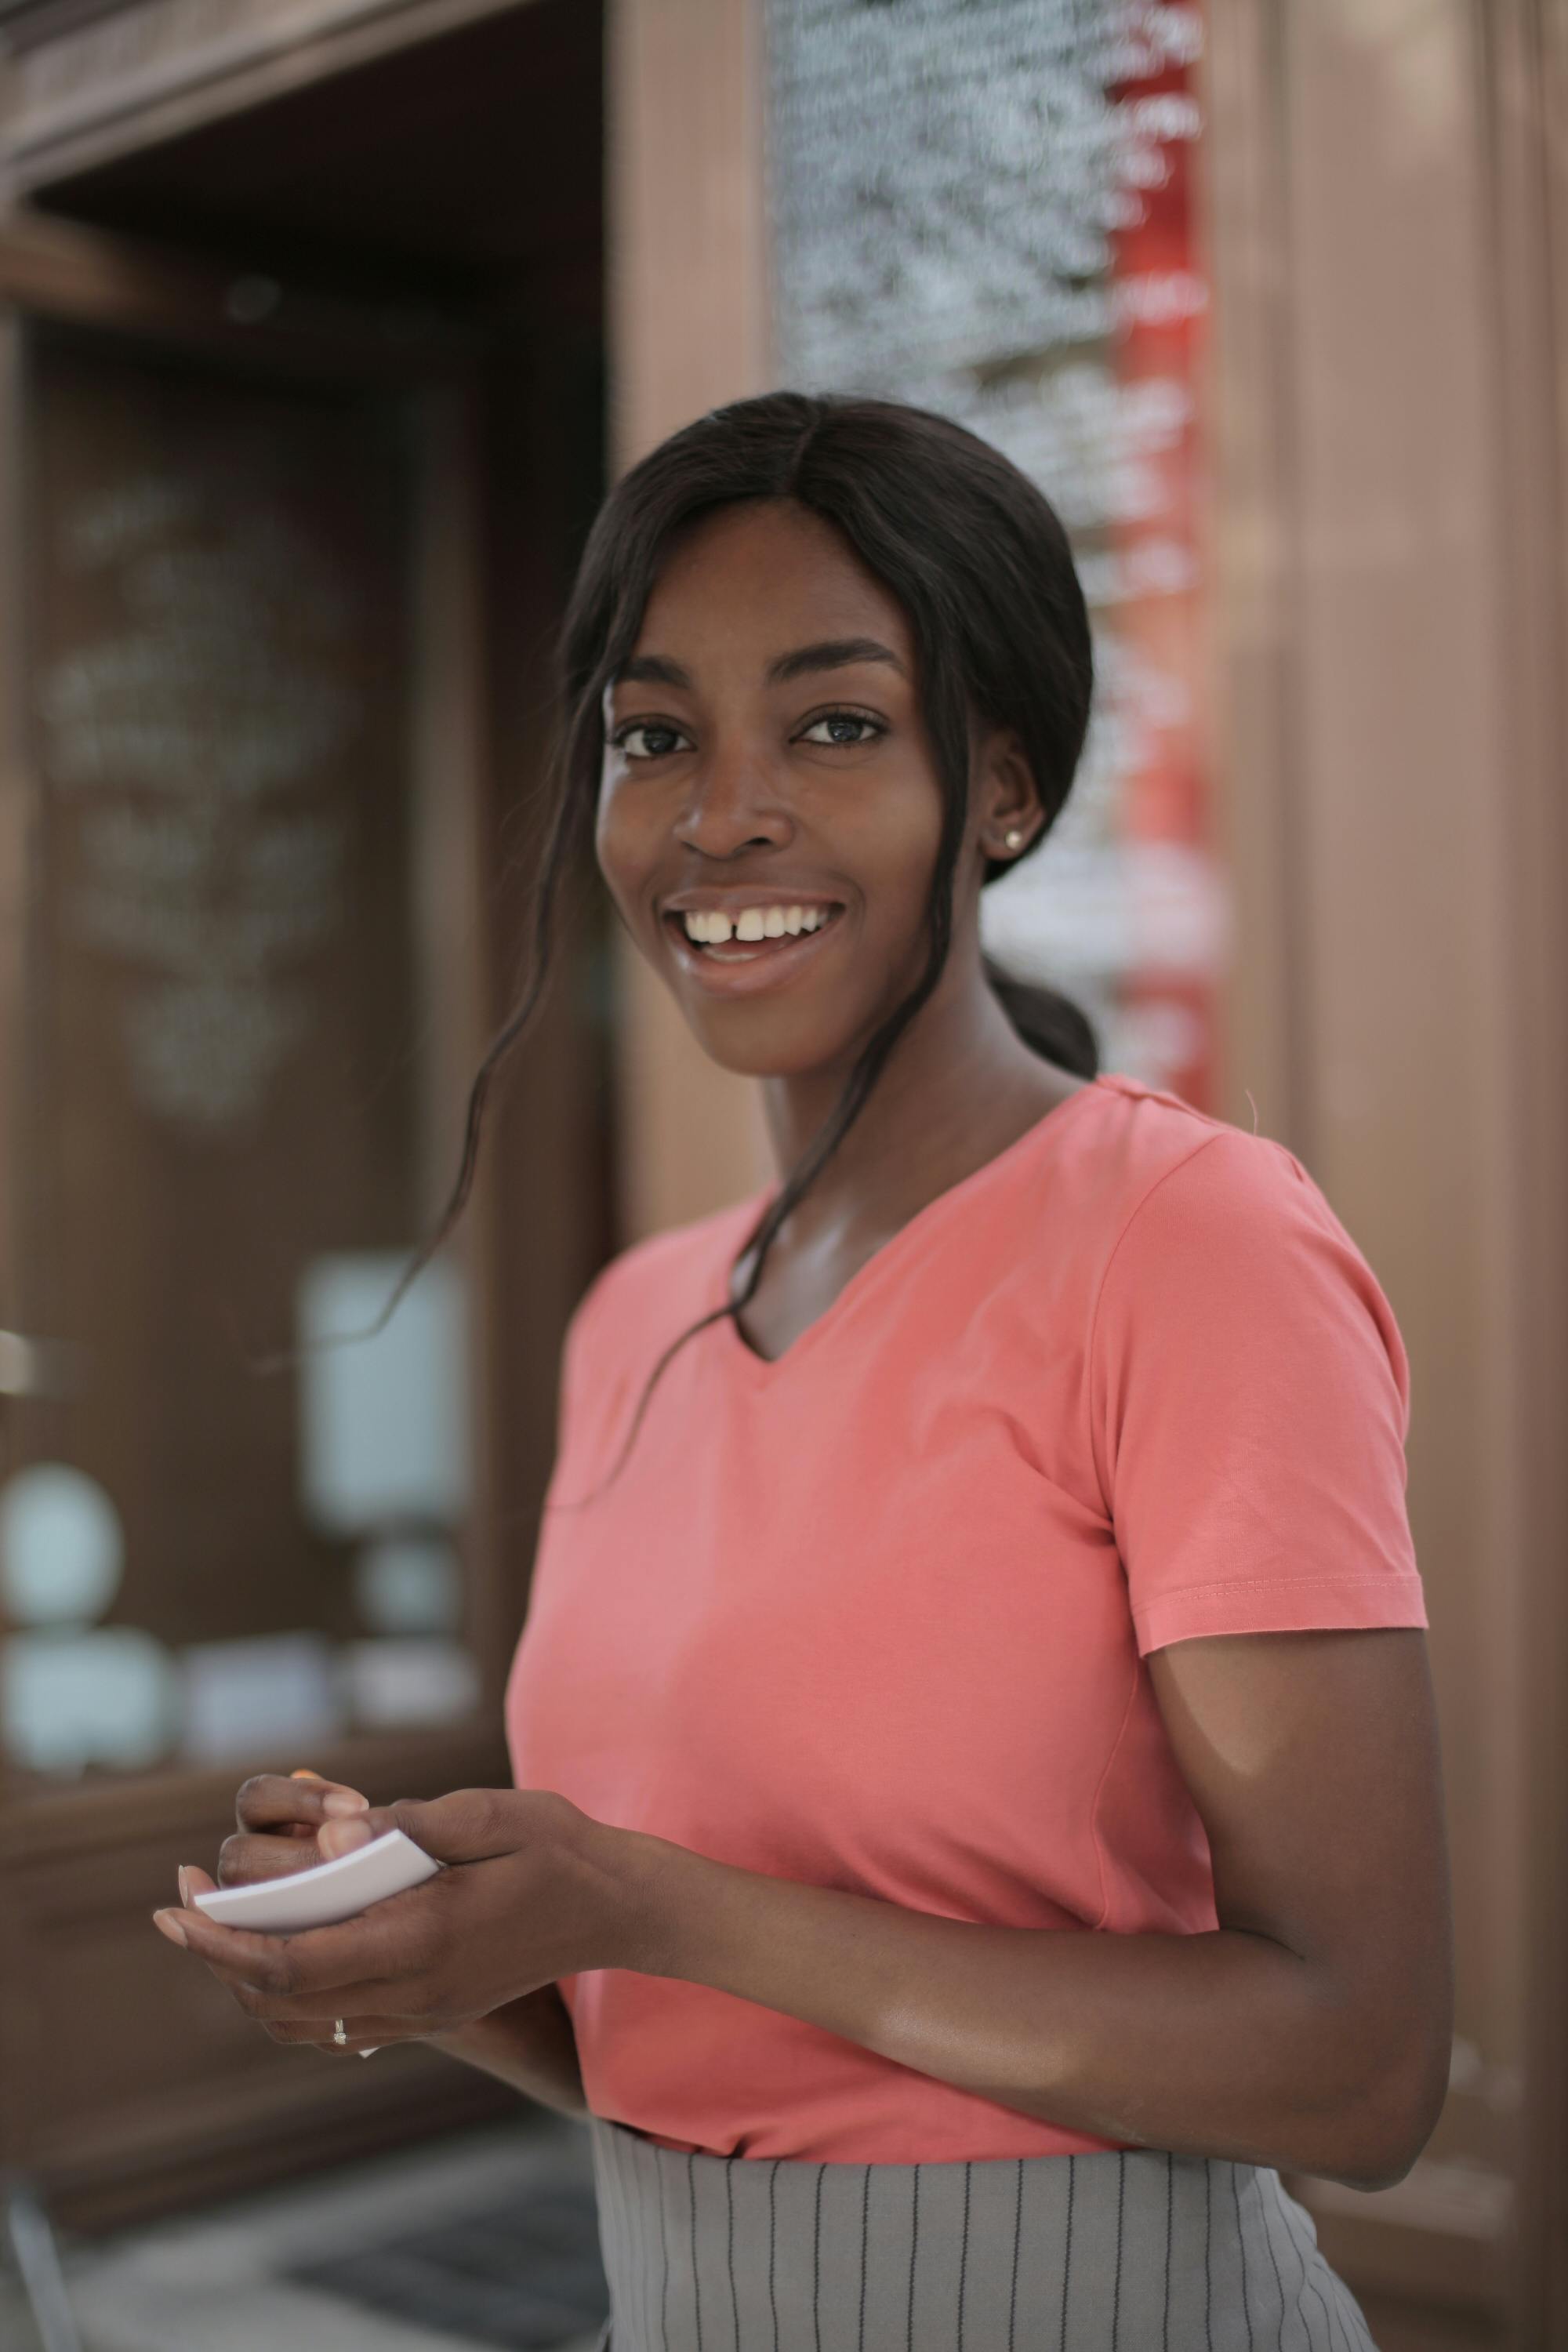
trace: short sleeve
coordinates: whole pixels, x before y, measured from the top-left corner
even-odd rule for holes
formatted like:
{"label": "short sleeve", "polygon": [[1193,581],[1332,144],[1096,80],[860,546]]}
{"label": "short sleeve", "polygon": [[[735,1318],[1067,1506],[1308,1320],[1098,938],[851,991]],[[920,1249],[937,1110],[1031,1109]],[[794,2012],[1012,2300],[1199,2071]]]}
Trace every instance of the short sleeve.
{"label": "short sleeve", "polygon": [[1127,1582],[1140,1654],[1194,1635],[1341,1627],[1424,1626],[1428,1623],[1405,1505],[1410,1370],[1393,1312],[1369,1266],[1300,1160],[1273,1140],[1223,1128],[1152,1184],[1124,1224],[1102,1277],[1089,1353],[1092,1444]]}

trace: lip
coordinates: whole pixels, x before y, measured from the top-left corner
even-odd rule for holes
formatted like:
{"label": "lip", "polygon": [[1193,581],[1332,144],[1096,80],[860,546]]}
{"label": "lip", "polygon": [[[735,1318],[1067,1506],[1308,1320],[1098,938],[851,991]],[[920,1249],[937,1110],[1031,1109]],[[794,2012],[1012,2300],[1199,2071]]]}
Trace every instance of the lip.
{"label": "lip", "polygon": [[662,916],[694,911],[723,911],[733,918],[749,907],[841,906],[845,903],[826,893],[805,888],[783,888],[773,886],[755,888],[697,888],[675,895],[664,900],[659,909]]}
{"label": "lip", "polygon": [[[668,911],[662,919],[677,962],[709,993],[721,997],[747,996],[789,984],[847,920],[847,908],[824,928],[771,946],[765,952],[742,961],[715,963],[687,938],[677,910]],[[754,898],[748,904],[770,903]]]}

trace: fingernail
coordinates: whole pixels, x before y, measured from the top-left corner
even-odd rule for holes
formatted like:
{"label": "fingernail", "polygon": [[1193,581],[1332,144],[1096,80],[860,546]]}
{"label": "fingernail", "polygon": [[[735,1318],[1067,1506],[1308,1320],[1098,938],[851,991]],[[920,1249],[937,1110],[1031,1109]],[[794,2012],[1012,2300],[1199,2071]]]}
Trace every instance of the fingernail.
{"label": "fingernail", "polygon": [[329,1858],[335,1858],[368,1843],[373,1836],[368,1824],[362,1819],[335,1819],[325,1824],[318,1835],[318,1848]]}
{"label": "fingernail", "polygon": [[368,1810],[368,1800],[357,1792],[344,1790],[331,1791],[321,1800],[321,1810],[327,1816],[335,1818],[350,1816]]}
{"label": "fingernail", "polygon": [[187,1880],[187,1866],[181,1865],[177,1872],[177,1881],[182,1906],[191,1908]]}
{"label": "fingernail", "polygon": [[182,1947],[186,1947],[187,1939],[184,1927],[174,1911],[164,1910],[153,1913],[153,1923],[169,1940]]}

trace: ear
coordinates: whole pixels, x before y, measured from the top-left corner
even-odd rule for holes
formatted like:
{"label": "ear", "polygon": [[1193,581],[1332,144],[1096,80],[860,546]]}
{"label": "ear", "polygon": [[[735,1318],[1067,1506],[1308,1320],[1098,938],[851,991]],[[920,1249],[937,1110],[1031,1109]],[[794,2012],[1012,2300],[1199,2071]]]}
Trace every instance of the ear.
{"label": "ear", "polygon": [[[1018,854],[1042,829],[1044,812],[1034,773],[1020,736],[1015,729],[992,726],[981,730],[976,752],[973,797],[973,826],[984,856],[1006,859]],[[1021,833],[1024,842],[1009,851],[1004,842],[1009,831]]]}

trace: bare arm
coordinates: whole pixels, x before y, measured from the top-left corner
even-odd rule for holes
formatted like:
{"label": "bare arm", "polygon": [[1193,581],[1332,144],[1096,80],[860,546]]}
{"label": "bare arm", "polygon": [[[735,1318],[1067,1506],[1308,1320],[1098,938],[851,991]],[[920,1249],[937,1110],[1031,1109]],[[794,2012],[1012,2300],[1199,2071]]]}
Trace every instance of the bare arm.
{"label": "bare arm", "polygon": [[471,1790],[322,1825],[313,1835],[331,1853],[395,1825],[458,1868],[345,1924],[276,1939],[215,1926],[194,1908],[154,1915],[160,1929],[205,1960],[278,2039],[328,2044],[337,2014],[365,2029],[346,2042],[455,2036],[463,2054],[539,2096],[536,2041],[512,2025],[485,2027],[535,1995],[581,1969],[616,1967],[700,1983],[764,2005],[1013,2109],[1106,2139],[1308,2172],[1370,2189],[1404,2179],[1434,2128],[1446,2094],[1453,2014],[1452,1927],[1436,1711],[1420,1628],[1223,1635],[1174,1642],[1151,1656],[1152,1686],[1212,1853],[1217,1928],[1192,1934],[1046,1931],[971,1924],[724,1864],[660,1839],[595,1822],[559,1793]]}
{"label": "bare arm", "polygon": [[507,2004],[463,2028],[428,2037],[432,2045],[500,2079],[530,2098],[582,2121],[590,2114],[584,2095],[571,2016],[554,1984],[548,1984]]}
{"label": "bare arm", "polygon": [[769,2006],[1005,2105],[1100,2137],[1303,2171],[1371,2189],[1403,2179],[1434,2128],[1446,2091],[1452,2026],[1452,1928],[1435,1707],[1422,1630],[1386,1628],[1215,1637],[1174,1643],[1150,1658],[1157,1699],[1211,1844],[1219,1928],[1188,1936],[1020,1930],[961,1922],[735,1868],[650,1836],[610,1832],[625,1888],[620,1965],[700,1983]]}

